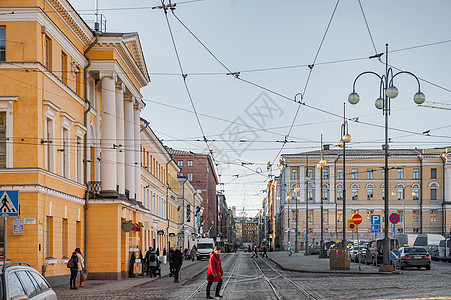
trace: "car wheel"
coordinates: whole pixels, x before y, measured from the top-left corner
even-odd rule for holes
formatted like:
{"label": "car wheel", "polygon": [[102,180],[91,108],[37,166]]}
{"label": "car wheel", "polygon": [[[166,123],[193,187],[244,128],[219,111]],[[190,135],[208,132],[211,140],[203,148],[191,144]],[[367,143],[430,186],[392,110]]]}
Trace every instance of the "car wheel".
{"label": "car wheel", "polygon": [[430,270],[431,269],[431,265],[426,265],[426,270]]}
{"label": "car wheel", "polygon": [[401,265],[400,268],[400,270],[404,270],[405,267]]}

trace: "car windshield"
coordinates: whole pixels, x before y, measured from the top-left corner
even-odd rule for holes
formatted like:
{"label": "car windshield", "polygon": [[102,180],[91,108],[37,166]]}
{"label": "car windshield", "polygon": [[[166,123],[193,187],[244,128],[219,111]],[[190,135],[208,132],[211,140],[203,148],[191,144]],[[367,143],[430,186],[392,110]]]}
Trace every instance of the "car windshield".
{"label": "car windshield", "polygon": [[428,253],[427,252],[424,248],[408,247],[409,248],[404,248],[404,252],[407,253],[424,254]]}
{"label": "car windshield", "polygon": [[198,244],[197,250],[198,249],[212,249],[214,248],[212,244]]}

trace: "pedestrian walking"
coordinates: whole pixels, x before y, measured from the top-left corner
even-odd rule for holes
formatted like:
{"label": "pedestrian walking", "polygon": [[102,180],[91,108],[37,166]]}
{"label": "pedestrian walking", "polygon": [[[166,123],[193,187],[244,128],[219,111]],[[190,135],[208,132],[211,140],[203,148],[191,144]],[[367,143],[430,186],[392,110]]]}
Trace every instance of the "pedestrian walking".
{"label": "pedestrian walking", "polygon": [[146,276],[149,276],[150,274],[150,256],[152,249],[152,247],[149,247],[148,251],[146,252],[144,260],[146,268]]}
{"label": "pedestrian walking", "polygon": [[174,276],[174,281],[175,283],[179,283],[179,275],[180,269],[183,263],[183,257],[182,252],[178,249],[176,249],[173,254],[173,258]]}
{"label": "pedestrian walking", "polygon": [[190,253],[190,256],[193,262],[194,262],[196,255],[196,248],[197,247],[193,246]]}
{"label": "pedestrian walking", "polygon": [[267,252],[267,247],[265,246],[263,246],[263,252],[262,256],[263,258],[266,257],[267,258],[268,257]]}
{"label": "pedestrian walking", "polygon": [[84,275],[85,270],[84,259],[83,255],[81,253],[80,248],[76,248],[75,250],[78,260],[77,264],[78,268],[77,267],[79,282],[79,287],[83,287],[82,282],[83,282],[85,278],[85,273]]}
{"label": "pedestrian walking", "polygon": [[207,274],[207,281],[208,281],[206,293],[206,299],[214,299],[210,295],[210,290],[213,282],[217,282],[215,296],[220,298],[224,297],[219,294],[222,285],[223,277],[222,279],[223,273],[222,264],[221,266],[220,251],[221,253],[220,247],[216,246],[210,256]]}
{"label": "pedestrian walking", "polygon": [[70,269],[71,274],[70,279],[70,289],[78,289],[77,286],[76,282],[78,270],[78,257],[76,252],[73,252],[71,257],[67,264],[67,265]]}
{"label": "pedestrian walking", "polygon": [[156,276],[156,271],[159,267],[160,262],[157,256],[157,254],[155,250],[153,249],[152,248],[150,252],[149,259],[150,277]]}
{"label": "pedestrian walking", "polygon": [[173,258],[174,250],[171,246],[168,254],[168,259],[170,270],[169,278],[170,277],[174,276],[174,263]]}
{"label": "pedestrian walking", "polygon": [[256,246],[254,246],[254,252],[252,256],[253,257],[258,258],[258,251]]}

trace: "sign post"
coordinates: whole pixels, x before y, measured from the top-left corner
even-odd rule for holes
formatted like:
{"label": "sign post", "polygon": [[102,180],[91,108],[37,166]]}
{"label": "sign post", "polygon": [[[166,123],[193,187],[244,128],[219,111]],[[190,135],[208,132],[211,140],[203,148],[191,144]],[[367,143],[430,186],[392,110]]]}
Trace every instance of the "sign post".
{"label": "sign post", "polygon": [[396,250],[396,224],[400,221],[400,217],[399,214],[395,213],[391,213],[389,217],[390,222],[393,224],[394,228],[393,233],[394,231],[394,247]]}
{"label": "sign post", "polygon": [[19,217],[20,215],[19,195],[19,191],[0,191],[0,214],[3,218],[4,224],[4,262],[6,265],[7,257],[7,217]]}
{"label": "sign post", "polygon": [[[359,237],[358,230],[358,225],[360,225],[362,221],[362,216],[359,214],[355,214],[352,218],[353,223],[356,225],[357,237],[357,255],[359,255],[360,247]],[[361,271],[360,258],[360,257],[358,258],[359,264],[359,271]]]}

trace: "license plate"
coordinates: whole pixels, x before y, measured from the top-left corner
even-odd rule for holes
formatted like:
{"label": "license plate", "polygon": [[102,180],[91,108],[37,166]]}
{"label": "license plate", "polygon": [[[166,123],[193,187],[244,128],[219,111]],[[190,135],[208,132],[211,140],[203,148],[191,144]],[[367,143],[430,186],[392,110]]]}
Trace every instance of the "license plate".
{"label": "license plate", "polygon": [[422,259],[422,256],[414,256],[414,259]]}

